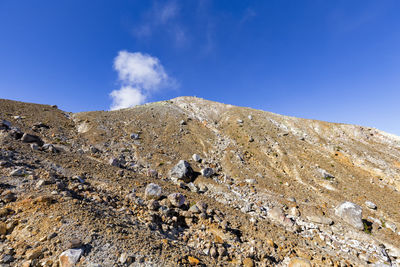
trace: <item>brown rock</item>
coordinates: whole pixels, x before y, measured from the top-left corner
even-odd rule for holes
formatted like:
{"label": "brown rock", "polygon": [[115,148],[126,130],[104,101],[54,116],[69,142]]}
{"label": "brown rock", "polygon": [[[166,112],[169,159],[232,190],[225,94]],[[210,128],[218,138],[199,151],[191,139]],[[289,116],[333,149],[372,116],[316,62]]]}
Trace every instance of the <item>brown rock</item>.
{"label": "brown rock", "polygon": [[37,247],[39,248],[32,249],[27,252],[26,252],[25,256],[27,260],[33,260],[41,256],[42,254],[42,250],[41,252],[42,248],[41,247]]}
{"label": "brown rock", "polygon": [[255,266],[254,263],[253,259],[249,258],[245,258],[243,261],[243,266],[246,267],[253,267]]}
{"label": "brown rock", "polygon": [[289,267],[311,267],[311,265],[310,261],[309,261],[305,259],[299,258],[295,257],[297,258],[292,258],[289,263],[288,266]]}
{"label": "brown rock", "polygon": [[200,262],[197,258],[190,256],[188,256],[188,260],[190,265],[195,266],[199,264]]}

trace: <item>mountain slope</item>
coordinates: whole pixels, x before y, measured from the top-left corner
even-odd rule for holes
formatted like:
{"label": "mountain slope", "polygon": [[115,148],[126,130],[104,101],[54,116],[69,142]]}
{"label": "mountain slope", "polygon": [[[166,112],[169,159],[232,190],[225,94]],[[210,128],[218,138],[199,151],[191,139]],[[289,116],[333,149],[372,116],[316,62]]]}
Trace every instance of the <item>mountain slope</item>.
{"label": "mountain slope", "polygon": [[[61,253],[70,247],[81,253],[78,264],[85,266],[90,263],[104,266],[153,265],[174,266],[178,264],[233,265],[261,266],[294,264],[295,260],[316,265],[363,265],[381,263],[400,264],[400,240],[397,226],[400,222],[400,138],[375,129],[365,127],[294,118],[257,110],[223,104],[192,97],[180,97],[169,101],[157,102],[118,111],[99,111],[70,114],[49,106],[0,100],[0,118],[10,122],[11,126],[4,126],[1,132],[1,185],[5,225],[12,224],[2,237],[2,254],[12,257],[11,266],[30,261],[31,266],[46,262],[49,266],[57,264]],[[181,160],[186,160],[195,172],[189,177],[178,180],[172,169]],[[23,142],[12,127],[39,136],[46,145],[32,146]],[[145,189],[149,183],[155,183],[162,187],[162,195],[159,200],[146,200]],[[345,214],[339,212],[339,207],[345,200],[363,208],[359,217],[351,210]],[[172,193],[181,193],[185,198],[185,205],[178,207],[168,195]],[[200,173],[206,168],[211,168],[214,173],[210,178]],[[200,155],[201,162],[193,160],[192,154]],[[21,170],[22,175],[11,175],[14,170]],[[29,256],[36,250],[41,251],[37,257]],[[70,245],[74,239],[79,239],[78,245]],[[209,208],[201,210],[204,202]],[[14,248],[11,252],[6,249],[10,246]],[[356,226],[360,221],[362,228]]]}

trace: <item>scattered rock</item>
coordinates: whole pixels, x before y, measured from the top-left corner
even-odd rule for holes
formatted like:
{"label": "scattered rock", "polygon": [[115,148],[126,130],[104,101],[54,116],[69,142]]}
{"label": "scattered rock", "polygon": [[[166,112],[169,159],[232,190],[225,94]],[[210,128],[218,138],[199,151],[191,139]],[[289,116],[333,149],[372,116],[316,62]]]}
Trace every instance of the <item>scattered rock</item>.
{"label": "scattered rock", "polygon": [[330,218],[323,216],[309,215],[311,216],[307,216],[307,219],[312,222],[316,223],[329,225],[333,224],[333,222]]}
{"label": "scattered rock", "polygon": [[296,257],[295,257],[291,259],[288,265],[288,267],[310,267],[312,266],[309,260],[304,259]]}
{"label": "scattered rock", "polygon": [[40,146],[44,145],[43,144],[43,142],[38,136],[29,134],[28,133],[24,133],[21,139],[22,142],[27,143],[35,143]]}
{"label": "scattered rock", "polygon": [[195,162],[200,162],[201,161],[201,157],[197,154],[194,154],[193,153],[192,158]]}
{"label": "scattered rock", "polygon": [[138,133],[132,133],[130,136],[130,138],[134,140],[138,140],[140,137]]}
{"label": "scattered rock", "polygon": [[69,249],[65,251],[61,253],[61,254],[59,257],[59,263],[60,267],[73,267],[78,262],[80,258],[83,253],[83,250],[81,249]]}
{"label": "scattered rock", "polygon": [[202,177],[203,176],[207,178],[212,177],[210,176],[214,175],[214,170],[211,168],[205,168],[201,170]]}
{"label": "scattered rock", "polygon": [[184,180],[186,182],[191,182],[191,181],[193,177],[194,173],[190,165],[187,161],[181,160],[180,160],[177,165],[174,166],[170,172],[170,175],[173,177]]}
{"label": "scattered rock", "polygon": [[178,193],[173,193],[169,195],[168,194],[168,199],[172,205],[179,208],[180,207],[185,203],[185,198],[182,194]]}
{"label": "scattered rock", "polygon": [[24,168],[19,168],[12,170],[9,175],[12,176],[23,176],[27,173],[26,172]]}
{"label": "scattered rock", "polygon": [[243,261],[243,266],[246,267],[254,267],[255,265],[253,259],[249,258],[245,258]]}
{"label": "scattered rock", "polygon": [[151,183],[147,185],[145,191],[145,199],[149,200],[151,199],[155,199],[155,200],[159,199],[162,193],[162,189],[159,185],[152,183]]}
{"label": "scattered rock", "polygon": [[200,262],[197,258],[190,256],[188,256],[188,260],[190,265],[195,266],[199,264]]}
{"label": "scattered rock", "polygon": [[28,260],[33,260],[40,257],[42,254],[41,248],[39,246],[38,248],[32,249],[26,252],[25,257]]}
{"label": "scattered rock", "polygon": [[366,201],[365,204],[367,207],[374,210],[377,209],[376,203],[375,205],[374,203],[370,201]]}
{"label": "scattered rock", "polygon": [[339,217],[344,221],[358,229],[363,230],[364,226],[362,220],[362,208],[356,204],[348,201],[345,201],[336,207],[335,212],[335,214]]}
{"label": "scattered rock", "polygon": [[83,244],[81,240],[77,238],[74,238],[70,240],[67,245],[67,248],[71,249],[76,248],[78,248],[82,246]]}

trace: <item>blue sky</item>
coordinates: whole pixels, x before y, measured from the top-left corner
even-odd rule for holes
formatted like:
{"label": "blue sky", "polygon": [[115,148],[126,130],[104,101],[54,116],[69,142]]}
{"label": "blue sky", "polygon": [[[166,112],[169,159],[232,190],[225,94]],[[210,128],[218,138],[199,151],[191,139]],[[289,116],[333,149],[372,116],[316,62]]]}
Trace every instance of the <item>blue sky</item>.
{"label": "blue sky", "polygon": [[196,96],[225,103],[256,108],[291,116],[372,126],[400,136],[400,1],[392,0],[370,1],[366,0],[308,1],[277,0],[263,1],[220,0],[216,1],[109,1],[102,0],[84,1],[29,1],[1,0],[0,5],[0,98],[57,105],[67,111],[107,110],[135,103],[164,100],[183,95]]}

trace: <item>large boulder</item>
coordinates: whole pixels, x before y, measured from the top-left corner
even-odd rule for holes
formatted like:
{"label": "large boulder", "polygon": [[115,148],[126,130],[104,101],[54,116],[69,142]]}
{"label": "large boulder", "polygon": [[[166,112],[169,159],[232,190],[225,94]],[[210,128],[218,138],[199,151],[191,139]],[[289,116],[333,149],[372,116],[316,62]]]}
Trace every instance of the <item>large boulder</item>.
{"label": "large boulder", "polygon": [[194,176],[194,174],[193,170],[188,162],[183,160],[181,160],[171,169],[170,173],[171,177],[175,177],[182,180],[186,182],[191,182]]}
{"label": "large boulder", "polygon": [[365,228],[364,227],[362,219],[362,208],[358,205],[354,203],[348,201],[344,201],[346,202],[343,202],[335,208],[335,214],[339,217],[344,221],[358,229],[362,230]]}

